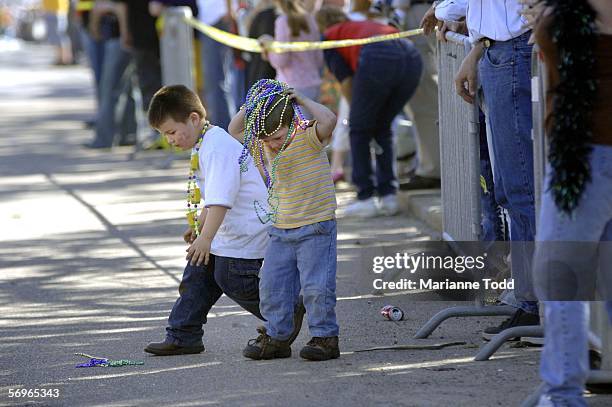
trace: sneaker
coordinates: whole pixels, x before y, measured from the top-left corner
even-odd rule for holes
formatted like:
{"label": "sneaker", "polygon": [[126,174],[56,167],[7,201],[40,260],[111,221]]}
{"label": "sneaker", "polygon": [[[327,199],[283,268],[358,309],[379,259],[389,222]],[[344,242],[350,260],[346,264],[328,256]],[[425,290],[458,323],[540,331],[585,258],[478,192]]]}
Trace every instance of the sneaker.
{"label": "sneaker", "polygon": [[386,216],[391,216],[396,215],[399,211],[399,205],[397,195],[393,194],[390,194],[385,196],[380,199],[380,211]]}
{"label": "sneaker", "polygon": [[348,217],[352,217],[369,218],[377,216],[379,213],[374,197],[368,199],[362,200],[358,200],[352,203],[346,207],[344,211],[344,215]]}
{"label": "sneaker", "polygon": [[205,350],[204,346],[200,344],[191,346],[182,346],[171,343],[165,342],[150,343],[145,347],[144,351],[158,356],[171,356],[175,355],[196,354],[203,352]]}
{"label": "sneaker", "polygon": [[[491,340],[494,336],[507,329],[519,326],[536,326],[540,324],[539,315],[528,313],[522,310],[523,309],[518,309],[511,317],[502,322],[499,326],[486,328],[483,332],[483,339],[487,340]],[[521,338],[518,337],[509,339],[509,341],[517,341]]]}
{"label": "sneaker", "polygon": [[313,361],[323,361],[331,359],[335,359],[340,356],[340,352],[338,342],[338,335],[333,337],[313,337],[300,352],[300,357]]}
{"label": "sneaker", "polygon": [[290,336],[287,340],[289,346],[293,343],[299,334],[303,321],[304,316],[306,311],[305,307],[303,303],[303,297],[304,296],[300,295],[294,311],[294,318],[293,331]]}
{"label": "sneaker", "polygon": [[287,358],[291,356],[291,349],[288,341],[283,341],[275,340],[268,335],[264,326],[256,328],[260,335],[255,339],[251,339],[243,351],[243,355],[248,358],[256,360],[265,360],[277,358]]}

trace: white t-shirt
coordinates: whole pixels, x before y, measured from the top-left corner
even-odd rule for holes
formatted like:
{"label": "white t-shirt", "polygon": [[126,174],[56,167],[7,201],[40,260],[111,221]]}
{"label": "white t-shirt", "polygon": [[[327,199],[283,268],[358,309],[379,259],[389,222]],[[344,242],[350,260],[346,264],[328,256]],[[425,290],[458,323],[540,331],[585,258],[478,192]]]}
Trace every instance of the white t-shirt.
{"label": "white t-shirt", "polygon": [[269,237],[267,231],[270,225],[261,223],[255,209],[256,201],[268,211],[266,186],[251,157],[247,161],[247,172],[241,172],[238,160],[244,147],[223,129],[217,126],[210,128],[205,134],[199,152],[199,170],[196,175],[196,181],[200,187],[204,206],[218,205],[229,208],[221,225],[211,244],[211,253],[218,256],[249,259],[256,259],[263,258]]}

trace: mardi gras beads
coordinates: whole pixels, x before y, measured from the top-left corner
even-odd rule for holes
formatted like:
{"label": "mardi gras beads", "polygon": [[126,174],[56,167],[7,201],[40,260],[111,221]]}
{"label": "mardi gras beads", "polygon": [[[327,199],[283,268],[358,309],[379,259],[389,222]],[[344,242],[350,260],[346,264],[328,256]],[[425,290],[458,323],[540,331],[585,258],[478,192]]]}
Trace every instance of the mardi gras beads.
{"label": "mardi gras beads", "polygon": [[[279,200],[274,188],[277,170],[281,156],[298,127],[304,129],[306,121],[297,103],[289,98],[287,92],[290,88],[286,84],[276,80],[262,79],[252,86],[248,93],[244,107],[245,111],[244,138],[244,148],[240,157],[239,162],[242,172],[247,171],[249,154],[254,159],[255,165],[263,168],[268,190],[268,201],[271,211],[267,212],[264,206],[259,201],[254,201],[254,208],[260,221],[264,223],[276,220]],[[266,118],[282,103],[283,105],[280,117],[284,117],[287,108],[291,105],[294,115],[289,125],[287,135],[279,151],[273,159],[269,171],[265,163],[265,153],[263,141],[259,137],[263,136],[268,137],[280,130],[282,126],[281,120],[275,129],[269,133],[266,129]]]}
{"label": "mardi gras beads", "polygon": [[135,361],[127,359],[116,360],[112,360],[107,358],[100,358],[92,356],[87,354],[81,353],[74,353],[78,356],[82,356],[91,359],[86,363],[79,364],[74,367],[78,368],[101,367],[110,367],[133,366],[144,365],[144,361]]}
{"label": "mardi gras beads", "polygon": [[187,214],[186,212],[187,221],[190,227],[194,232],[196,236],[199,236],[200,228],[198,210],[198,206],[201,200],[201,193],[200,189],[197,185],[197,179],[196,174],[199,169],[199,151],[204,136],[210,125],[209,121],[205,121],[203,129],[196,143],[192,149],[190,160],[190,168],[187,185]]}

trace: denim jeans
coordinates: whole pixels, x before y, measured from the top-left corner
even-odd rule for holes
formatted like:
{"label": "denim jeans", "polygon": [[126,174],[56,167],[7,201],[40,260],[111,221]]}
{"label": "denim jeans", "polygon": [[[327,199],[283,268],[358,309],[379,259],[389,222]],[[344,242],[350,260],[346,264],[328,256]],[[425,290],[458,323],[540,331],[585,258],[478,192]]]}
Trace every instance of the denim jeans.
{"label": "denim jeans", "polygon": [[[201,59],[204,84],[204,100],[209,120],[216,125],[222,128],[227,128],[230,121],[228,94],[231,98],[230,88],[226,82],[231,63],[231,49],[205,35],[201,34],[199,38],[201,46]],[[230,28],[223,21],[220,21],[213,26],[226,31]]]}
{"label": "denim jeans", "polygon": [[260,277],[260,307],[263,317],[267,320],[266,325],[268,335],[279,340],[287,340],[293,329],[293,320],[294,310],[301,287],[303,288],[303,299],[306,310],[310,334],[315,337],[324,337],[337,336],[339,332],[335,314],[336,294],[336,245],[337,231],[335,219],[291,229],[270,228],[270,239]]}
{"label": "denim jeans", "polygon": [[[581,200],[571,218],[557,209],[550,190],[546,191],[543,197],[537,237],[534,273],[535,286],[538,296],[542,296],[542,284],[557,281],[558,271],[547,267],[541,267],[540,257],[544,255],[551,256],[551,251],[546,247],[547,242],[612,242],[612,146],[595,145],[590,157],[592,182],[588,184],[582,195]],[[541,358],[540,375],[545,384],[545,393],[540,402],[540,406],[587,406],[582,394],[588,373],[588,343],[589,313],[588,302],[576,301],[545,301],[545,343]],[[572,261],[568,256],[576,256],[570,250],[553,251],[557,264],[565,264]],[[608,275],[612,274],[611,262],[601,262],[601,267],[607,267],[603,272]],[[612,302],[607,301],[609,315],[612,310]],[[545,182],[547,187],[550,179],[550,167]],[[591,257],[590,253],[580,253],[581,257]],[[609,255],[600,251],[596,256]]]}
{"label": "denim jeans", "polygon": [[481,222],[481,232],[480,241],[487,242],[503,241],[505,240],[501,209],[495,197],[494,185],[491,161],[489,156],[489,152],[486,131],[486,126],[484,114],[480,111],[480,173],[485,186],[481,194],[482,219]]}
{"label": "denim jeans", "polygon": [[[116,125],[118,121],[115,116],[117,103],[121,93],[124,88],[124,74],[131,60],[130,53],[122,49],[119,39],[108,39],[104,45],[105,50],[104,53],[105,57],[102,69],[102,74],[100,84],[100,103],[98,115],[96,123],[96,136],[93,145],[97,147],[112,147],[116,134]],[[123,112],[131,115],[131,121],[135,123],[135,118],[133,108],[131,112]]]}
{"label": "denim jeans", "polygon": [[100,83],[102,75],[102,70],[104,58],[105,44],[106,40],[95,40],[85,27],[81,28],[81,40],[84,46],[94,77],[96,96],[98,104],[100,103]]}
{"label": "denim jeans", "polygon": [[262,320],[263,318],[259,310],[259,271],[262,263],[262,259],[239,259],[211,255],[208,266],[193,266],[188,263],[184,270],[183,278],[179,286],[179,296],[172,309],[168,321],[166,342],[187,346],[201,344],[203,333],[202,327],[207,321],[207,315],[212,307],[224,293],[243,308]]}
{"label": "denim jeans", "polygon": [[[370,199],[376,192],[380,197],[397,193],[397,180],[395,170],[395,160],[391,126],[393,120],[415,92],[420,80],[423,68],[421,56],[411,42],[406,40],[394,40],[364,46],[361,51],[358,68],[353,78],[352,99],[349,116],[352,169],[352,180],[357,188],[357,198],[361,200]],[[376,169],[374,178],[372,166],[370,144],[373,139],[376,143]]]}
{"label": "denim jeans", "polygon": [[527,43],[531,32],[526,33],[509,41],[498,41],[486,49],[479,65],[479,76],[484,96],[487,118],[491,132],[493,159],[495,164],[494,177],[494,189],[497,202],[508,211],[510,222],[510,235],[512,255],[511,269],[515,285],[514,294],[520,307],[529,312],[536,310],[535,299],[530,271],[532,254],[531,245],[523,243],[533,241],[535,232],[534,178],[533,150],[531,137],[532,119],[531,94],[531,56],[532,46]]}

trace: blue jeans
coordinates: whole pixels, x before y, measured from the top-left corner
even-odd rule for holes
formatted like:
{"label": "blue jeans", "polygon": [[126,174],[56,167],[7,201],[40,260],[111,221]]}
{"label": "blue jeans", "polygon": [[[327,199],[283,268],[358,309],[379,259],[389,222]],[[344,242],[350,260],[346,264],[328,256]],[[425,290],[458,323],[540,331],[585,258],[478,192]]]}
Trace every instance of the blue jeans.
{"label": "blue jeans", "polygon": [[[423,63],[419,53],[409,40],[395,40],[366,45],[362,48],[359,61],[359,66],[353,78],[352,99],[349,116],[352,168],[352,180],[357,189],[357,198],[361,200],[370,199],[376,192],[380,197],[396,193],[397,189],[394,149],[391,128],[392,121],[397,116],[414,93],[419,83],[423,68]],[[375,178],[373,173],[370,144],[373,139],[377,143]]]}
{"label": "blue jeans", "polygon": [[[206,106],[208,118],[211,122],[220,127],[226,129],[230,121],[230,116],[228,104],[228,95],[231,95],[230,89],[226,83],[226,76],[229,72],[231,61],[231,49],[205,35],[201,34],[199,38],[201,46],[201,57],[204,85],[204,99]],[[220,21],[213,26],[228,32],[228,27],[223,21]]]}
{"label": "blue jeans", "polygon": [[496,42],[486,49],[479,65],[479,75],[485,100],[487,117],[490,126],[493,156],[495,164],[494,189],[497,202],[508,211],[510,222],[510,235],[512,255],[512,274],[515,284],[514,294],[521,308],[529,312],[537,311],[530,272],[532,254],[531,245],[522,243],[534,240],[535,228],[534,183],[533,147],[531,138],[532,118],[531,95],[531,56],[532,46],[527,43],[531,32],[526,33],[506,42]]}
{"label": "blue jeans", "polygon": [[337,230],[335,219],[291,229],[270,228],[270,239],[260,277],[260,308],[263,316],[267,321],[265,325],[269,336],[282,341],[289,337],[293,329],[294,310],[301,287],[303,288],[303,299],[306,310],[310,334],[315,337],[324,337],[337,336],[339,332],[335,314],[336,294],[336,246]]}
{"label": "blue jeans", "polygon": [[202,343],[203,331],[202,327],[207,321],[207,314],[223,293],[233,300],[250,313],[263,320],[262,316],[259,310],[259,271],[262,263],[262,259],[239,259],[211,255],[208,266],[193,266],[188,263],[185,268],[182,280],[179,287],[179,297],[173,307],[168,320],[166,342],[172,343],[183,346],[197,345]]}
{"label": "blue jeans", "polygon": [[96,97],[99,105],[100,95],[100,83],[102,75],[102,69],[104,58],[104,50],[105,40],[96,40],[91,36],[86,28],[82,28],[81,33],[82,41],[84,45],[91,68],[94,74]]}
{"label": "blue jeans", "polygon": [[[588,184],[575,211],[571,218],[558,210],[555,204],[550,189],[543,195],[541,215],[539,220],[534,267],[535,287],[539,297],[544,298],[544,284],[549,285],[558,280],[560,270],[549,267],[543,267],[542,257],[547,256],[548,262],[553,261],[560,265],[571,264],[577,254],[569,250],[551,250],[550,241],[563,242],[612,242],[612,146],[596,145],[590,157],[592,182]],[[587,406],[582,394],[588,373],[588,343],[589,313],[588,302],[578,301],[545,301],[545,343],[541,358],[540,375],[545,384],[545,393],[540,404],[544,406]],[[580,257],[605,256],[610,254],[610,250],[602,250],[598,253],[586,253],[581,249],[596,246],[581,245]],[[612,273],[609,261],[601,261],[601,267],[609,267],[605,272],[608,276]],[[607,301],[608,314],[612,317],[612,302]],[[548,168],[545,186],[549,186],[550,168]],[[594,268],[582,271],[595,273]]]}
{"label": "blue jeans", "polygon": [[480,170],[486,189],[483,189],[481,196],[482,215],[481,226],[481,233],[480,240],[486,242],[505,241],[504,230],[501,209],[496,200],[495,196],[493,176],[486,134],[486,125],[484,115],[481,110],[480,115]]}
{"label": "blue jeans", "polygon": [[[96,134],[93,145],[97,147],[112,147],[116,134],[116,125],[119,120],[116,120],[116,106],[122,91],[125,87],[124,84],[125,80],[124,75],[131,60],[130,53],[122,49],[119,39],[110,39],[104,42],[104,59],[100,84],[100,102],[97,120],[96,121]],[[131,116],[131,122],[135,122],[135,117],[133,109],[127,109],[127,112],[120,112]]]}

